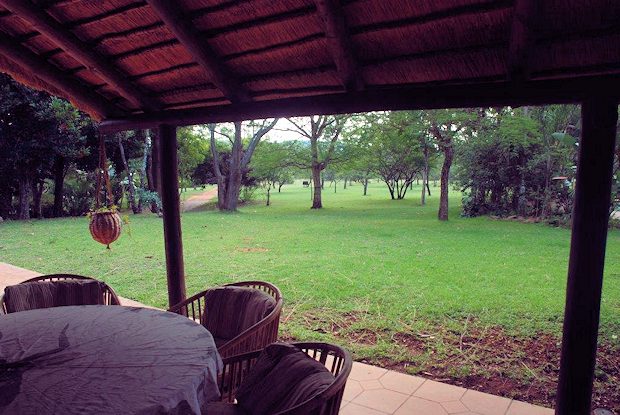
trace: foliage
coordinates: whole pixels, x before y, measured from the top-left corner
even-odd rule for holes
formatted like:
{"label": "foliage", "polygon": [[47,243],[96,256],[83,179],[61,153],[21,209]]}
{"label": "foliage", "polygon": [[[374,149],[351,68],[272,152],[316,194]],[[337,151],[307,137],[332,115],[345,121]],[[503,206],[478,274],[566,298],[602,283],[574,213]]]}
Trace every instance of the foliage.
{"label": "foliage", "polygon": [[277,188],[279,192],[284,184],[292,183],[294,178],[294,168],[291,166],[289,149],[289,145],[283,143],[263,141],[259,144],[250,165],[250,175],[254,178],[266,189],[267,195],[267,202],[269,205],[269,196],[271,189]]}
{"label": "foliage", "polygon": [[207,182],[195,182],[194,172],[201,162],[203,162],[209,153],[209,144],[207,138],[202,135],[199,130],[192,127],[177,128],[178,152],[179,176],[182,187],[187,187],[190,185],[198,185]]}
{"label": "foliage", "polygon": [[368,147],[372,157],[371,162],[372,170],[381,177],[387,186],[392,199],[403,199],[413,180],[422,171],[424,161],[420,146],[420,137],[427,134],[418,114],[406,112],[393,112],[388,114],[378,116],[373,119],[371,124],[367,126],[370,141]]}
{"label": "foliage", "polygon": [[161,200],[157,192],[142,188],[137,188],[137,195],[139,200],[142,205],[147,206],[155,204],[160,211],[162,207]]}
{"label": "foliage", "polygon": [[457,179],[466,193],[463,205],[463,214],[469,217],[484,214],[507,215],[516,214],[524,216],[547,217],[569,215],[572,208],[573,183],[579,130],[579,113],[575,106],[552,106],[546,107],[516,109],[508,108],[484,110],[475,124],[476,135],[459,148]]}

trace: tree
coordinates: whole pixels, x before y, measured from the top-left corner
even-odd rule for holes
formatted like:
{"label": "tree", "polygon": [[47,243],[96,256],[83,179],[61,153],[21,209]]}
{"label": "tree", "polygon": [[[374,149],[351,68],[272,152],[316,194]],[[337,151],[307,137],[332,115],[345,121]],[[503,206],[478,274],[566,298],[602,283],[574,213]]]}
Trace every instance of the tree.
{"label": "tree", "polygon": [[465,192],[463,207],[464,213],[469,216],[485,214],[504,215],[514,214],[533,217],[568,216],[572,208],[572,182],[574,178],[579,134],[579,112],[577,106],[556,106],[488,109],[480,110],[474,128],[475,132],[460,149],[457,162],[459,166],[456,177]]}
{"label": "tree", "polygon": [[[18,214],[18,219],[30,219],[30,205],[33,187],[40,193],[43,189],[43,179],[48,176],[53,159],[53,152],[49,149],[54,147],[55,141],[58,137],[57,133],[57,124],[55,115],[50,106],[50,98],[47,94],[32,90],[19,84],[4,74],[0,74],[0,151],[0,164],[14,175],[19,195]],[[35,215],[40,212],[40,204],[35,207]]]}
{"label": "tree", "polygon": [[455,110],[435,110],[425,112],[429,133],[434,137],[437,145],[444,157],[441,171],[440,198],[440,205],[438,213],[438,219],[444,221],[448,220],[448,199],[450,171],[454,158],[454,146],[457,139],[464,134],[466,129],[475,118],[475,114],[471,111]]}
{"label": "tree", "polygon": [[290,155],[286,144],[274,142],[268,142],[266,141],[259,144],[250,165],[251,170],[250,174],[258,180],[266,188],[266,205],[270,207],[270,194],[272,189],[277,188],[279,193],[284,184],[293,182],[293,173],[290,164]]}
{"label": "tree", "polygon": [[[209,124],[208,128],[210,132],[210,144],[214,171],[218,187],[218,208],[222,211],[236,211],[241,188],[243,175],[247,173],[248,165],[257,146],[260,141],[276,124],[278,119],[264,120],[259,124],[253,122],[250,125],[254,130],[245,147],[242,139],[242,122],[234,122],[234,131],[232,134],[225,129],[217,131],[215,124]],[[221,168],[221,157],[217,145],[215,137],[216,132],[226,137],[230,143],[230,156],[227,163],[227,172]],[[258,130],[254,129],[258,126]]]}
{"label": "tree", "polygon": [[392,199],[403,199],[408,189],[415,178],[423,169],[423,158],[420,148],[420,136],[426,133],[420,118],[411,113],[393,112],[376,118],[374,126],[373,139],[370,146],[373,157],[373,170],[380,176],[387,186]]}
{"label": "tree", "polygon": [[72,163],[86,156],[91,150],[88,146],[88,135],[96,136],[95,128],[90,118],[79,111],[68,102],[59,98],[51,97],[50,104],[58,123],[57,139],[54,147],[51,149],[55,156],[52,168],[52,176],[54,183],[54,194],[53,217],[61,217],[64,213],[63,205],[64,195],[64,183],[65,177]]}
{"label": "tree", "polygon": [[312,116],[305,118],[289,118],[289,122],[295,127],[291,130],[297,132],[302,136],[308,139],[310,143],[310,155],[309,160],[297,157],[298,162],[297,167],[311,170],[313,186],[313,202],[311,208],[316,209],[322,208],[322,200],[321,196],[322,186],[322,171],[326,169],[330,163],[334,161],[334,155],[336,148],[336,143],[339,138],[342,131],[349,116],[340,115],[338,116]]}
{"label": "tree", "polygon": [[199,131],[191,127],[184,127],[177,130],[178,144],[179,174],[182,188],[184,189],[190,184],[203,184],[193,181],[193,174],[197,167],[205,158],[209,151],[209,143]]}

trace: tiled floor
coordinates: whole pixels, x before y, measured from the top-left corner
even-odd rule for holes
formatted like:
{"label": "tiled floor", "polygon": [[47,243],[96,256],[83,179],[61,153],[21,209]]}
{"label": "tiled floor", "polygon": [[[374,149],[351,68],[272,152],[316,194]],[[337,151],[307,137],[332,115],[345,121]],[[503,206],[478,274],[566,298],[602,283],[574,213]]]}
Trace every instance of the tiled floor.
{"label": "tiled floor", "polygon": [[501,397],[400,373],[361,363],[355,362],[345,390],[342,407],[340,414],[345,415],[383,415],[387,414],[404,415],[446,415],[450,414],[471,415],[553,415],[553,410]]}
{"label": "tiled floor", "polygon": [[[383,415],[387,414],[404,415],[446,415],[450,414],[471,415],[553,415],[553,410],[505,398],[400,373],[361,363],[355,362],[345,390],[341,411],[341,415]],[[0,294],[4,291],[5,286],[15,284],[41,274],[0,262]],[[122,305],[144,306],[140,303],[120,297]]]}

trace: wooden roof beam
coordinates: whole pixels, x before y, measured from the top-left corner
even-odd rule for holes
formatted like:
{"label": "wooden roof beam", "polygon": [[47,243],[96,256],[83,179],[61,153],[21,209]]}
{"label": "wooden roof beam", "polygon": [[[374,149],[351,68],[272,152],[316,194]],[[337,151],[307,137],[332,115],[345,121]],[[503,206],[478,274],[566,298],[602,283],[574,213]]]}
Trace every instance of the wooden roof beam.
{"label": "wooden roof beam", "polygon": [[156,113],[133,115],[126,118],[105,120],[101,125],[102,130],[109,132],[136,129],[146,129],[162,123],[168,123],[176,126],[237,121],[278,117],[352,113],[386,110],[403,110],[457,108],[497,106],[511,106],[574,103],[591,96],[610,96],[620,101],[620,76],[600,76],[579,78],[537,81],[529,81],[519,85],[507,81],[484,82],[474,82],[470,84],[456,85],[395,86],[390,88],[368,88],[362,91],[270,100],[228,105],[164,111]]}
{"label": "wooden roof beam", "polygon": [[199,32],[193,25],[188,17],[184,15],[179,6],[174,4],[166,0],[148,0],[148,2],[154,10],[164,22],[168,28],[188,51],[195,61],[199,63],[208,76],[209,80],[233,103],[246,102],[251,101],[250,95],[244,86],[236,79],[219,59],[213,50],[202,38]]}
{"label": "wooden roof beam", "polygon": [[50,63],[42,59],[27,48],[20,45],[12,38],[0,32],[0,52],[7,58],[19,66],[28,71],[57,90],[65,92],[69,98],[83,108],[90,108],[101,118],[107,118],[126,114],[126,112],[115,106],[102,96],[92,92],[92,90],[80,84],[78,80],[66,74]]}
{"label": "wooden roof beam", "polygon": [[507,70],[508,79],[512,81],[520,82],[528,80],[530,75],[530,66],[529,62],[532,55],[532,50],[535,44],[536,25],[539,0],[515,0],[511,31],[508,58]]}
{"label": "wooden roof beam", "polygon": [[328,46],[330,52],[333,58],[345,89],[351,91],[358,91],[364,88],[364,83],[360,73],[358,65],[352,51],[352,47],[343,12],[337,0],[315,0],[317,10],[324,23]]}
{"label": "wooden roof beam", "polygon": [[108,59],[96,53],[89,45],[67,30],[57,21],[29,0],[0,0],[1,5],[32,25],[34,29],[48,37],[79,62],[96,73],[114,88],[131,103],[147,111],[153,111],[160,108],[159,103],[151,98],[129,81],[127,75],[111,64]]}

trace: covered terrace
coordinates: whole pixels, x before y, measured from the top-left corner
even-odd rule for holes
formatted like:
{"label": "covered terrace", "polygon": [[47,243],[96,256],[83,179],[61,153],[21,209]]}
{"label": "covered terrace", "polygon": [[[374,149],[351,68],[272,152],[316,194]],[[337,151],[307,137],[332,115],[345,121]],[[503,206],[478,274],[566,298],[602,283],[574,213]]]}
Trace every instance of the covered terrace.
{"label": "covered terrace", "polygon": [[362,112],[366,111],[581,103],[583,124],[577,178],[560,374],[556,406],[556,414],[590,414],[596,348],[620,83],[620,2],[613,0],[470,0],[448,1],[362,0],[290,0],[284,1],[166,0],[0,0],[0,70],[28,85],[65,98],[100,121],[101,133],[133,129],[158,129],[169,301],[172,306],[186,297],[177,177],[176,126],[274,117]]}

